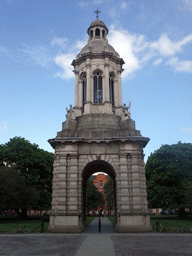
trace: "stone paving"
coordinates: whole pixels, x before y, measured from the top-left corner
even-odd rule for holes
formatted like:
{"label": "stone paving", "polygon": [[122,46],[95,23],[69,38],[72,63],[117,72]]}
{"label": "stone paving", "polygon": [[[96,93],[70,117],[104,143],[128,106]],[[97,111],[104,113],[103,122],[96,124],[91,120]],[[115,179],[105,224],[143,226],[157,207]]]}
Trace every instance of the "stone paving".
{"label": "stone paving", "polygon": [[98,233],[98,218],[96,218],[85,232],[81,234],[47,234],[49,233],[41,234],[12,234],[0,235],[0,255],[5,256],[5,255],[14,256],[26,256],[30,255],[37,256],[41,255],[48,256],[52,255],[53,256],[101,256],[107,255],[114,256],[141,255],[145,256],[158,255],[177,255],[175,256],[184,255],[192,255],[192,234],[161,234],[157,233],[131,234],[125,234],[115,233],[112,225],[107,218],[101,218],[101,233]]}

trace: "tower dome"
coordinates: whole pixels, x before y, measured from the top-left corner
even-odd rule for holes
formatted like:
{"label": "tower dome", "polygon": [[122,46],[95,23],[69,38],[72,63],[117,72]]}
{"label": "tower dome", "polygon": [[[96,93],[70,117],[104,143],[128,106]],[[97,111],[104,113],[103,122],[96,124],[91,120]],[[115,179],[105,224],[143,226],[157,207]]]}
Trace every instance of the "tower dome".
{"label": "tower dome", "polygon": [[96,21],[93,21],[87,31],[88,35],[90,30],[90,29],[94,27],[100,26],[105,28],[107,31],[108,34],[108,30],[104,22],[98,19],[94,20]]}

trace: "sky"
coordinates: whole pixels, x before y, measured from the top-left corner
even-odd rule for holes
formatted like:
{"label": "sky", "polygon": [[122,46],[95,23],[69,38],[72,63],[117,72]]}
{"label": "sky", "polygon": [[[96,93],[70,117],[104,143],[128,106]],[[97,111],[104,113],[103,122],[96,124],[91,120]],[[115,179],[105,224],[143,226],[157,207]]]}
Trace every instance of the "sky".
{"label": "sky", "polygon": [[100,9],[99,19],[103,21],[109,30],[108,41],[125,61],[122,77],[122,84],[123,104],[131,99],[131,116],[136,125],[136,129],[141,131],[142,136],[151,138],[144,151],[146,162],[149,155],[165,144],[174,144],[180,141],[190,143],[192,142],[192,12],[192,0],[137,0],[127,1],[103,0],[0,0],[0,144],[4,144],[14,137],[19,136],[39,145],[39,147],[50,152],[55,152],[46,140],[56,137],[57,132],[61,130],[62,124],[66,119],[66,109],[71,103],[74,107],[74,89],[75,82],[72,61],[88,41],[87,29],[96,18],[95,10]]}

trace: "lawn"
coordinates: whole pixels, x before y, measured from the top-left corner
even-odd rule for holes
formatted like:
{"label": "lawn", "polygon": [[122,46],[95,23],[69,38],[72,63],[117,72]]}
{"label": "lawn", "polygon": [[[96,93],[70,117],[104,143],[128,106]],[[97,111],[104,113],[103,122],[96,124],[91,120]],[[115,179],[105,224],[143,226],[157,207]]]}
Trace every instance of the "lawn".
{"label": "lawn", "polygon": [[[179,228],[180,228],[181,225],[183,227],[188,226],[191,228],[192,228],[192,216],[191,216],[184,218],[178,218],[178,216],[176,215],[151,215],[150,218],[151,225],[154,229],[156,225],[156,220],[164,226],[168,226],[171,229],[175,230]],[[115,217],[113,216],[108,216],[108,218],[114,225],[115,221]]]}
{"label": "lawn", "polygon": [[90,225],[90,223],[96,218],[93,216],[88,216],[87,219],[87,224]]}
{"label": "lawn", "polygon": [[181,226],[188,226],[192,228],[192,218],[191,216],[183,218],[178,218],[178,216],[176,215],[152,215],[151,218],[150,217],[152,227],[154,228],[156,224],[156,221],[160,223],[164,226],[167,226],[173,229],[177,229]]}
{"label": "lawn", "polygon": [[[16,218],[10,218],[8,219],[4,218],[0,218],[0,233],[8,233],[13,232],[14,229],[19,226],[22,228],[25,226],[29,228],[30,228],[30,232],[41,232],[42,230],[42,218],[29,218],[26,220],[20,220]],[[45,222],[44,223],[44,230],[47,230],[48,226],[49,226],[49,222],[47,221]]]}

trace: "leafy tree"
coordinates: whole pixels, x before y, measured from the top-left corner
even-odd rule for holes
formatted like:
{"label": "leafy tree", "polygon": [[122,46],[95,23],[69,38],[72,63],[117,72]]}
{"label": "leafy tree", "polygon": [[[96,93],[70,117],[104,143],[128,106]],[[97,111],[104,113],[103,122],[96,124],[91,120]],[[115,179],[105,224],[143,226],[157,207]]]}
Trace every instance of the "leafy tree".
{"label": "leafy tree", "polygon": [[146,171],[146,176],[148,199],[149,206],[154,208],[158,207],[163,208],[179,208],[182,210],[186,207],[190,207],[189,196],[187,196],[187,191],[189,190],[192,179],[192,143],[184,143],[178,142],[178,144],[168,145],[164,145],[150,155],[148,159],[145,167]]}
{"label": "leafy tree", "polygon": [[43,150],[39,148],[38,144],[32,144],[27,140],[23,138],[19,137],[13,137],[7,144],[1,145],[0,150],[0,163],[5,162],[9,164],[14,164],[15,168],[19,171],[20,174],[25,180],[26,185],[34,187],[38,192],[38,199],[30,206],[34,209],[38,209],[40,210],[45,209],[49,209],[51,206],[52,182],[53,160],[53,154]]}
{"label": "leafy tree", "polygon": [[97,188],[93,183],[93,180],[92,179],[88,179],[87,184],[87,188],[86,192],[87,198],[87,208],[88,212],[91,208],[95,209],[99,206],[103,207],[104,203],[104,200],[102,192],[99,192]]}
{"label": "leafy tree", "polygon": [[110,176],[109,178],[105,185],[104,186],[104,191],[107,204],[108,211],[109,210],[113,210],[115,199],[114,196],[114,183],[112,178]]}
{"label": "leafy tree", "polygon": [[[13,167],[1,166],[0,169],[0,210],[9,209],[13,209],[17,212],[18,216],[22,218],[26,216],[27,210],[31,208],[35,203],[38,198],[38,194],[37,190],[33,187],[31,186],[27,186],[26,183],[25,178],[17,171],[13,165]],[[23,209],[20,213],[19,209]]]}

